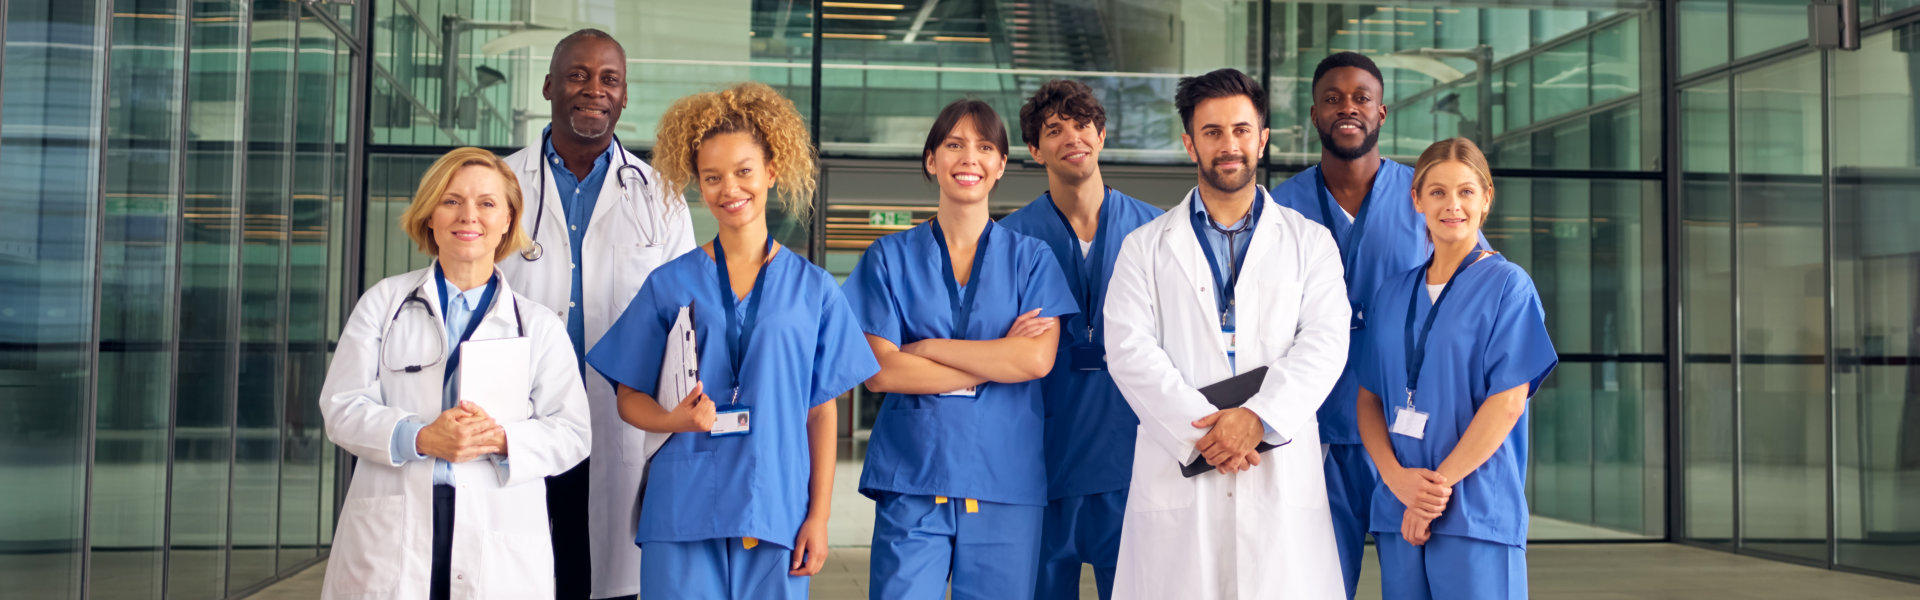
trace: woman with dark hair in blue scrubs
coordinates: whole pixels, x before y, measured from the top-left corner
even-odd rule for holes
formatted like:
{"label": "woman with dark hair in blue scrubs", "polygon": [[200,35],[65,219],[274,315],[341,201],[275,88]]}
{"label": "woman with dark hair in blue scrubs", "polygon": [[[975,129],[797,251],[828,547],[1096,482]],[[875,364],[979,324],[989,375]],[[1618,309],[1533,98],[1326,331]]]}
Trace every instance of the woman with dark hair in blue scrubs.
{"label": "woman with dark hair in blue scrubs", "polygon": [[880,238],[870,246],[843,286],[882,369],[866,383],[871,390],[887,394],[873,429],[859,489],[877,502],[869,596],[891,600],[944,599],[950,580],[954,599],[1030,598],[1034,591],[1042,517],[1047,500],[1040,380],[1052,369],[1059,338],[1058,319],[1079,310],[1055,258],[1043,242],[995,225],[988,216],[988,194],[1005,171],[1009,139],[997,114],[984,101],[960,100],[943,109],[925,143],[922,169],[941,190],[937,217],[911,229]]}
{"label": "woman with dark hair in blue scrubs", "polygon": [[1455,138],[1435,143],[1418,158],[1412,188],[1414,208],[1424,216],[1434,251],[1427,264],[1382,282],[1368,307],[1367,347],[1360,355],[1357,407],[1360,433],[1384,483],[1375,493],[1370,525],[1379,546],[1383,596],[1390,599],[1518,599],[1527,597],[1525,546],[1529,511],[1523,494],[1528,442],[1527,405],[1558,361],[1548,336],[1539,297],[1529,274],[1494,251],[1475,249],[1494,196],[1486,159],[1470,140]]}

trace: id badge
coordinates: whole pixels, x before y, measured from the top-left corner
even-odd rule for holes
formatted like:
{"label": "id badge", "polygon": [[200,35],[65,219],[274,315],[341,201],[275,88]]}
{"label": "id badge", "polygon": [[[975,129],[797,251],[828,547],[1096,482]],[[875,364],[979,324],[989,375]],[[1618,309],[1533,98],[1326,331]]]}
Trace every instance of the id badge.
{"label": "id badge", "polygon": [[750,417],[750,409],[744,408],[721,410],[716,412],[716,421],[709,434],[713,437],[745,435],[750,433],[751,422]]}
{"label": "id badge", "polygon": [[968,387],[939,394],[937,395],[941,396],[974,397],[977,395],[977,386],[970,386]]}
{"label": "id badge", "polygon": [[1406,436],[1416,439],[1423,439],[1425,429],[1429,415],[1410,407],[1399,407],[1396,412],[1394,423],[1391,429],[1392,433]]}
{"label": "id badge", "polygon": [[1104,358],[1104,348],[1089,342],[1076,343],[1070,348],[1071,368],[1078,371],[1099,371],[1106,369],[1106,362]]}

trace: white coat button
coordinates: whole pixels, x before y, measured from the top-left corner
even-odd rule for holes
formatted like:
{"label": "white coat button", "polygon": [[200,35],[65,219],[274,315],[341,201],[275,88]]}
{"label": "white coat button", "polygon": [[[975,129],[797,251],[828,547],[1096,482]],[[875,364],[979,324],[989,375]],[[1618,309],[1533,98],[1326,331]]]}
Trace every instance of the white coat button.
{"label": "white coat button", "polygon": [[464,580],[464,573],[455,575],[455,579],[458,580]]}

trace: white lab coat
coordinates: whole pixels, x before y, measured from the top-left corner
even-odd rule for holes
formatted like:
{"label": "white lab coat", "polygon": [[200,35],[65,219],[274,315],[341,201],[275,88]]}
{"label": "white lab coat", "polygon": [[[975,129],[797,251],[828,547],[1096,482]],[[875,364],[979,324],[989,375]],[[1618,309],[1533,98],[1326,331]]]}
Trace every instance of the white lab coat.
{"label": "white lab coat", "polygon": [[[676,193],[670,193],[662,179],[651,167],[623,148],[624,160],[643,172],[646,184],[633,177],[625,188],[621,187],[619,156],[610,166],[582,244],[583,289],[585,348],[591,349],[621,314],[654,269],[696,247],[688,204]],[[593,599],[638,594],[640,551],[634,541],[638,521],[640,484],[650,447],[656,449],[666,436],[654,438],[622,421],[618,413],[615,392],[607,380],[589,369],[585,382],[594,436],[589,472],[588,517]],[[571,274],[570,226],[552,177],[554,169],[565,167],[548,163],[542,175],[543,143],[535,143],[505,159],[518,177],[523,191],[523,226],[544,246],[541,259],[527,262],[518,252],[500,262],[500,269],[515,287],[559,316],[564,326],[570,306]],[[536,218],[543,188],[546,197],[544,218]]]}
{"label": "white lab coat", "polygon": [[[319,400],[329,440],[359,457],[340,515],[322,593],[323,599],[427,599],[431,564],[433,459],[394,463],[390,446],[395,427],[405,420],[432,422],[441,412],[447,336],[436,281],[431,267],[384,279],[361,297],[342,333]],[[503,283],[470,340],[521,337],[530,337],[532,419],[504,424],[510,457],[503,466],[498,456],[452,465],[456,493],[449,589],[452,597],[474,599],[551,597],[553,593],[552,557],[545,507],[545,477],[566,471],[586,457],[589,444],[586,399],[563,324]],[[433,312],[422,311],[417,302],[401,311],[408,296],[415,291]],[[430,361],[434,351],[444,352],[433,365],[408,374],[405,367]]]}
{"label": "white lab coat", "polygon": [[1260,189],[1258,202],[1264,203],[1236,288],[1237,364],[1241,372],[1268,365],[1261,391],[1245,404],[1271,428],[1267,442],[1291,441],[1263,455],[1261,465],[1233,476],[1214,471],[1187,479],[1177,467],[1196,456],[1195,445],[1206,432],[1190,423],[1215,411],[1196,389],[1232,376],[1220,330],[1211,270],[1191,224],[1192,198],[1128,235],[1119,254],[1105,303],[1107,361],[1116,384],[1140,420],[1114,590],[1116,599],[1331,599],[1344,597],[1324,481],[1315,413],[1341,373],[1347,354],[1350,312],[1338,249],[1326,229],[1275,203]]}

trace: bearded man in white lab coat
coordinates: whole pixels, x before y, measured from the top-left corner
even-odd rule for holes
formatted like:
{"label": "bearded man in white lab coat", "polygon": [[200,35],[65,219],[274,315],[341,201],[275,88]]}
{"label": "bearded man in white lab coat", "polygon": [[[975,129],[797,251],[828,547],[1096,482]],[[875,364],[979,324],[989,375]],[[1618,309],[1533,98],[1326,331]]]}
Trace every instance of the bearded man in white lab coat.
{"label": "bearded man in white lab coat", "polygon": [[[1199,184],[1180,205],[1128,235],[1118,257],[1107,297],[1107,359],[1116,384],[1140,420],[1114,590],[1114,599],[1334,599],[1345,598],[1325,490],[1315,411],[1337,380],[1346,359],[1350,313],[1337,246],[1324,228],[1271,200],[1264,188],[1251,183],[1267,140],[1265,91],[1239,70],[1223,69],[1181,81],[1175,99],[1186,130],[1182,143],[1199,169]],[[1266,366],[1258,392],[1240,406],[1218,411],[1198,389]],[[1188,479],[1179,466],[1199,459],[1217,469]],[[1279,446],[1263,453],[1255,451],[1262,441]]]}

